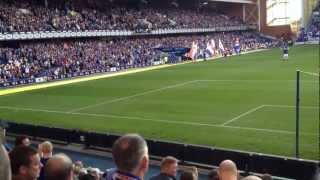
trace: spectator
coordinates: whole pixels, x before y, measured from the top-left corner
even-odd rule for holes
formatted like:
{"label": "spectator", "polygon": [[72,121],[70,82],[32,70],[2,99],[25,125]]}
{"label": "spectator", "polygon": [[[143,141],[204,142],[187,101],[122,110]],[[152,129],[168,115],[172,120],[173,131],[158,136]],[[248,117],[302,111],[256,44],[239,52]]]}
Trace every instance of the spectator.
{"label": "spectator", "polygon": [[40,144],[39,145],[38,150],[41,158],[41,162],[43,166],[41,169],[40,174],[39,180],[45,180],[44,175],[44,167],[49,159],[50,158],[52,157],[53,147],[52,143],[48,141],[46,141]]}
{"label": "spectator", "polygon": [[251,176],[248,176],[242,179],[243,180],[262,180],[262,179],[256,176],[255,176],[249,175]]}
{"label": "spectator", "polygon": [[269,174],[263,174],[261,177],[262,180],[272,180],[273,179],[271,175]]}
{"label": "spectator", "polygon": [[85,174],[78,177],[80,178],[77,179],[82,180],[96,180],[96,179],[93,175],[89,174]]}
{"label": "spectator", "polygon": [[138,180],[143,179],[148,169],[149,162],[148,149],[146,141],[140,136],[136,134],[127,134],[117,139],[113,145],[112,149],[112,153],[113,159],[118,169],[113,170],[107,174],[107,180],[125,180],[123,179]]}
{"label": "spectator", "polygon": [[16,146],[9,154],[11,164],[11,168],[13,177],[11,178],[14,180],[18,179],[21,180],[35,180],[39,177],[40,171],[41,166],[40,157],[37,151],[31,147],[29,146]]}
{"label": "spectator", "polygon": [[192,171],[182,171],[181,175],[180,176],[180,180],[197,180],[197,178],[196,174],[191,172]]}
{"label": "spectator", "polygon": [[6,150],[4,146],[3,147],[5,133],[1,126],[0,127],[0,179],[3,180],[11,180],[11,171],[10,162],[7,151]]}
{"label": "spectator", "polygon": [[220,163],[218,171],[219,177],[220,180],[237,180],[238,176],[238,171],[236,165],[233,161],[229,160],[225,160]]}
{"label": "spectator", "polygon": [[31,143],[30,142],[29,138],[26,136],[18,136],[17,138],[16,136],[15,143],[15,147],[23,145],[24,146],[30,146]]}
{"label": "spectator", "polygon": [[53,156],[47,161],[47,162],[45,166],[44,171],[45,180],[73,180],[73,165],[71,159],[67,156],[63,154],[57,154]]}
{"label": "spectator", "polygon": [[219,178],[218,171],[215,169],[211,170],[208,174],[208,180],[219,180]]}
{"label": "spectator", "polygon": [[164,158],[163,159],[161,163],[161,170],[160,174],[157,175],[149,179],[152,180],[176,180],[176,176],[178,165],[178,160],[176,158],[169,156],[168,156]]}

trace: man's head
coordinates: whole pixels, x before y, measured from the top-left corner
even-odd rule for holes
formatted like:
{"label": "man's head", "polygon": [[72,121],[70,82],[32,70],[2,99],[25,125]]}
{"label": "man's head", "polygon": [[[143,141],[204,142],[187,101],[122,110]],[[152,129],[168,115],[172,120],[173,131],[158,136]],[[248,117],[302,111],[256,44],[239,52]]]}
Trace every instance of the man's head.
{"label": "man's head", "polygon": [[243,180],[262,180],[262,179],[256,176],[251,176],[253,175],[249,176],[248,176],[242,179]]}
{"label": "man's head", "polygon": [[46,157],[50,157],[52,156],[53,146],[51,142],[47,141],[44,142],[39,145],[39,149],[42,154],[42,156]]}
{"label": "man's head", "polygon": [[29,146],[16,146],[9,154],[9,155],[11,163],[12,174],[18,176],[22,176],[26,178],[27,179],[34,180],[38,178],[40,173],[41,166],[40,157],[37,151],[33,148]]}
{"label": "man's head", "polygon": [[26,136],[18,136],[17,138],[16,136],[15,143],[15,147],[18,146],[22,145],[27,146],[29,146],[31,144],[29,138]]}
{"label": "man's head", "polygon": [[44,172],[45,178],[47,180],[72,180],[73,178],[73,167],[71,159],[67,156],[63,154],[56,154],[48,160],[44,168]]}
{"label": "man's head", "polygon": [[236,180],[238,175],[238,173],[236,165],[233,161],[229,160],[225,160],[220,163],[218,171],[219,177],[220,180]]}
{"label": "man's head", "polygon": [[180,180],[197,180],[197,178],[196,174],[190,171],[182,171],[181,175],[180,176]]}
{"label": "man's head", "polygon": [[171,156],[168,156],[164,158],[163,159],[161,163],[161,173],[162,173],[172,176],[176,176],[177,171],[178,167],[178,160],[175,158]]}
{"label": "man's head", "polygon": [[128,134],[121,137],[114,142],[112,149],[112,153],[114,161],[119,171],[130,173],[139,177],[143,178],[148,169],[149,160],[147,143],[146,142],[142,137],[136,134]]}

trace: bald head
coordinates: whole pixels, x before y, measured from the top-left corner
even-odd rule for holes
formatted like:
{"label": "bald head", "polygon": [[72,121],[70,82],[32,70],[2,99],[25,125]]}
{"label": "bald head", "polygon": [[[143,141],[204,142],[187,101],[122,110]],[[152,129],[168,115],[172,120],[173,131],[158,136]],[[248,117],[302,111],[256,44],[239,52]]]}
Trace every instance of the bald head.
{"label": "bald head", "polygon": [[58,180],[56,179],[63,180],[72,180],[73,173],[72,168],[72,163],[71,159],[67,156],[63,154],[57,154],[48,160],[45,166],[45,179],[48,180]]}
{"label": "bald head", "polygon": [[238,173],[236,165],[233,161],[229,160],[225,160],[220,163],[218,173],[221,180],[230,180],[237,179],[237,178]]}
{"label": "bald head", "polygon": [[114,161],[117,167],[120,171],[130,173],[138,176],[141,177],[145,174],[148,168],[149,158],[148,153],[148,149],[146,141],[140,136],[136,134],[127,134],[117,139],[113,145],[112,149],[112,153]]}
{"label": "bald head", "polygon": [[256,176],[248,176],[242,179],[243,180],[262,180],[262,179]]}

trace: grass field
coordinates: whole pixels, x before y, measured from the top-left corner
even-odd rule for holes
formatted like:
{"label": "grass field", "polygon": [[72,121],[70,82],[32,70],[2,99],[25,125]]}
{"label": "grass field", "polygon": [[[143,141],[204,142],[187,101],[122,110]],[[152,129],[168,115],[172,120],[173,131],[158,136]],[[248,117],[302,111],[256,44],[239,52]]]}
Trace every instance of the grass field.
{"label": "grass field", "polygon": [[[73,128],[103,132],[120,133],[139,133],[146,137],[220,147],[287,156],[294,156],[295,148],[295,78],[297,69],[318,74],[319,62],[319,45],[307,45],[290,48],[290,59],[287,63],[280,61],[281,51],[277,49],[218,60],[187,64],[139,73],[36,90],[8,95],[0,96],[0,118],[17,122],[28,123],[68,128]],[[302,73],[301,81],[301,153],[303,158],[314,159],[318,158],[319,96],[319,76]]]}

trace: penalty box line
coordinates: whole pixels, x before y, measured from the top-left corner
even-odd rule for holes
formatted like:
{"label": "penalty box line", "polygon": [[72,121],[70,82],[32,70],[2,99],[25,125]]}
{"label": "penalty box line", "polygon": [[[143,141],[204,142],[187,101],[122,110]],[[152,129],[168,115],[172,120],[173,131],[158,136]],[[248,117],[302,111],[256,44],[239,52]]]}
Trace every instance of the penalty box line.
{"label": "penalty box line", "polygon": [[[269,107],[284,108],[296,108],[296,106],[288,105],[276,105],[264,104],[266,105],[261,105],[251,109],[231,119],[221,124],[222,126],[226,126],[231,123],[236,121],[243,117],[255,112],[265,107]],[[319,107],[315,106],[300,106],[300,108],[309,109],[319,109]]]}
{"label": "penalty box line", "polygon": [[[259,132],[270,133],[286,134],[293,135],[295,134],[295,132],[284,130],[265,129],[261,128],[256,128],[237,126],[225,125],[217,124],[201,123],[193,122],[179,121],[160,119],[147,118],[130,116],[124,116],[108,114],[95,114],[87,113],[73,112],[69,112],[53,110],[40,109],[32,108],[12,107],[10,106],[0,106],[0,109],[4,109],[20,111],[42,112],[69,115],[87,116],[92,117],[113,118],[144,121],[149,122],[154,122],[166,124],[175,124],[179,125],[198,126],[209,127],[224,128],[233,129],[246,130]],[[315,133],[310,133],[302,132],[301,135],[312,136],[317,136],[317,134]]]}

